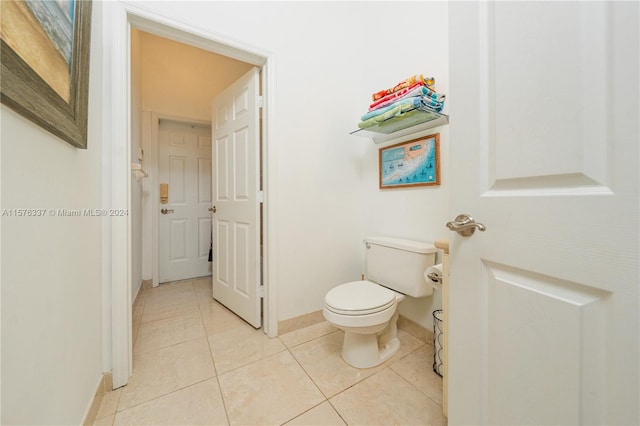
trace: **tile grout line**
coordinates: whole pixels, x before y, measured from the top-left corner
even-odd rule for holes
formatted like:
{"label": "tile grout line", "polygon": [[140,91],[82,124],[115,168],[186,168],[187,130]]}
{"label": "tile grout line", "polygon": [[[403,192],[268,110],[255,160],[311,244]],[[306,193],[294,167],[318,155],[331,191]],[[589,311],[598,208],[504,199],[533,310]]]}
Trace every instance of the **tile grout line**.
{"label": "tile grout line", "polygon": [[[202,313],[202,309],[199,302],[198,298],[196,293],[196,299],[202,325],[204,330],[205,336],[211,359],[212,364],[214,369],[215,377],[223,407],[225,414],[227,425],[231,424],[227,407],[227,405],[219,378],[220,376],[217,369],[209,340],[209,334],[207,331],[206,327]],[[194,289],[195,292],[195,286]]]}
{"label": "tile grout line", "polygon": [[[214,369],[214,377],[208,377],[199,381],[195,382],[165,394],[157,396],[148,400],[120,410],[118,409],[123,395],[123,390],[118,399],[118,403],[116,406],[116,410],[113,414],[114,417],[112,425],[115,423],[115,419],[118,413],[124,412],[164,397],[183,390],[195,385],[202,383],[215,377],[217,378],[217,372],[215,368],[215,364],[212,356],[212,365]],[[191,339],[161,348],[141,353],[143,354],[165,349],[176,346],[183,343],[199,339],[202,337]],[[225,414],[228,418],[225,405],[224,404],[224,400],[221,392],[221,396],[223,400],[223,406],[225,410]],[[200,315],[201,322],[203,322],[201,312],[198,303],[198,311]],[[208,339],[205,331],[205,337],[208,346]],[[192,290],[195,290],[192,283]],[[146,305],[146,296],[144,302]],[[210,347],[209,349],[210,354],[211,356]],[[218,385],[220,389],[219,382]],[[108,416],[104,416],[103,418]]]}
{"label": "tile grout line", "polygon": [[[224,408],[227,425],[231,425],[230,415],[220,381],[220,376],[234,371],[273,356],[284,353],[285,349],[292,356],[296,363],[310,380],[323,398],[320,402],[305,410],[282,423],[290,422],[302,416],[320,406],[326,401],[334,412],[348,426],[347,421],[330,400],[357,386],[387,369],[400,378],[420,394],[425,396],[433,403],[441,407],[441,403],[437,402],[411,382],[404,376],[390,366],[402,360],[426,346],[430,346],[428,342],[422,342],[422,344],[394,360],[390,359],[383,364],[383,368],[329,397],[325,394],[294,354],[293,349],[305,344],[318,340],[338,331],[334,330],[295,344],[289,347],[280,336],[275,337],[283,344],[284,348],[266,357],[242,365],[220,374],[216,365],[208,332],[205,324],[203,311],[207,297],[198,297],[207,295],[197,292],[195,280],[191,280],[190,293],[195,295],[198,309],[186,314],[179,315],[194,316],[197,311],[200,316],[200,322],[203,328],[205,336],[205,341],[208,346],[211,362],[213,367],[214,375],[165,394],[125,409],[117,411],[122,399],[122,391],[116,405],[116,411],[113,415],[112,424],[115,424],[115,420],[118,413],[126,411],[210,380],[215,376],[223,408]],[[163,349],[169,348],[187,342],[202,338],[200,337],[191,339],[161,348],[138,353],[144,354]],[[140,295],[144,297],[140,306],[142,319],[149,294],[144,293]],[[142,323],[141,319],[137,326],[138,333],[136,337],[136,342],[141,337],[139,333]],[[144,323],[149,324],[164,320],[160,319]],[[103,416],[102,419],[108,416]]]}
{"label": "tile grout line", "polygon": [[[290,419],[281,424],[283,425],[301,416],[319,406],[325,402],[329,402],[328,398],[320,388],[295,356],[288,346],[285,343],[286,350],[295,361],[309,379],[314,386],[320,393],[324,398],[324,400],[317,404],[302,412]],[[324,336],[320,336],[315,338],[308,341],[309,342]],[[342,418],[339,413],[337,414]]]}

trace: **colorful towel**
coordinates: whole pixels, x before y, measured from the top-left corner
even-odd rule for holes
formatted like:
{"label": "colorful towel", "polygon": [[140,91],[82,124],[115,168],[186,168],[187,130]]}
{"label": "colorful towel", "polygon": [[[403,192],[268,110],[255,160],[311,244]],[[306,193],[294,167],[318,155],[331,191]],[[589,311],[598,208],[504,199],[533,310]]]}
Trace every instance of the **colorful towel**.
{"label": "colorful towel", "polygon": [[440,113],[444,107],[444,102],[438,102],[429,98],[419,97],[412,97],[396,102],[388,107],[379,109],[363,115],[362,121],[358,123],[359,128],[363,129],[377,125],[380,125],[391,118],[398,117],[415,110],[418,108],[429,111]]}
{"label": "colorful towel", "polygon": [[402,81],[395,86],[389,89],[384,90],[377,92],[372,95],[372,100],[375,101],[382,98],[386,96],[397,92],[403,89],[408,88],[418,83],[428,87],[434,86],[436,80],[432,77],[425,78],[422,74],[412,76]]}
{"label": "colorful towel", "polygon": [[416,96],[421,96],[429,98],[439,102],[444,102],[444,95],[439,94],[428,88],[419,84],[417,84],[409,88],[407,88],[393,94],[385,96],[385,97],[376,101],[370,105],[369,110],[370,111],[388,106],[401,99]]}
{"label": "colorful towel", "polygon": [[421,103],[422,97],[418,96],[409,97],[403,98],[385,107],[378,108],[365,114],[361,117],[361,121],[365,121],[370,118],[374,117],[387,111],[399,105],[404,104],[409,104],[414,107],[418,107]]}
{"label": "colorful towel", "polygon": [[408,104],[401,104],[381,114],[358,123],[359,128],[363,129],[374,126],[393,117],[402,116],[404,113],[415,109],[414,105]]}

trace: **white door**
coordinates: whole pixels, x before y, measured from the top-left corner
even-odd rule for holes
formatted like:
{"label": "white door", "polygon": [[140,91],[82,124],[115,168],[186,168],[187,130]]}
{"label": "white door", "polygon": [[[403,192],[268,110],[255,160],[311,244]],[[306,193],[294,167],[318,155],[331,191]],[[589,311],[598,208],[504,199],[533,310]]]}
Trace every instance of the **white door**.
{"label": "white door", "polygon": [[508,425],[639,424],[639,204],[638,191],[639,2],[452,2],[450,6],[450,92],[451,220],[460,213],[470,214],[487,229],[465,238],[451,231],[449,326],[449,424]]}
{"label": "white door", "polygon": [[212,126],[213,144],[212,148],[213,168],[212,187],[214,235],[213,256],[213,297],[256,328],[261,327],[260,268],[260,213],[258,195],[260,187],[260,150],[258,92],[259,70],[255,67],[238,80],[213,100],[212,115]]}
{"label": "white door", "polygon": [[168,202],[164,205],[159,198],[159,188],[154,189],[153,197],[158,197],[157,208],[159,212],[159,283],[211,275],[211,265],[208,261],[209,250],[211,242],[211,217],[208,209],[211,205],[211,130],[209,126],[161,120],[158,131],[158,176],[160,184],[168,184]]}

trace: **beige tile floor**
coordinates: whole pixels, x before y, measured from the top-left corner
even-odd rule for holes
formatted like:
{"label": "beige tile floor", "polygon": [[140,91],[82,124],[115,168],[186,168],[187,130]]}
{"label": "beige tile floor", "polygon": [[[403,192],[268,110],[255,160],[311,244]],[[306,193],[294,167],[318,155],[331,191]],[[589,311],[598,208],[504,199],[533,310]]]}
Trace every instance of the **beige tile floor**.
{"label": "beige tile floor", "polygon": [[167,284],[141,292],[134,307],[134,372],[129,384],[105,395],[94,425],[402,425],[446,425],[446,419],[442,414],[442,380],[431,370],[433,347],[400,330],[401,349],[393,358],[378,367],[367,369],[356,369],[345,363],[339,355],[343,332],[323,322],[272,339],[248,325],[212,298],[210,277]]}

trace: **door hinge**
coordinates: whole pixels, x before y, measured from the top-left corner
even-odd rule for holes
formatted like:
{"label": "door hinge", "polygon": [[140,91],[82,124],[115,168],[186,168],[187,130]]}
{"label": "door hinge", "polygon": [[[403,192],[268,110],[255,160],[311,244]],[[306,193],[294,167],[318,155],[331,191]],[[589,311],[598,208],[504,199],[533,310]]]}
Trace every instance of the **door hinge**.
{"label": "door hinge", "polygon": [[260,298],[264,298],[264,285],[260,285],[258,289],[258,295]]}
{"label": "door hinge", "polygon": [[264,203],[264,191],[258,191],[257,196],[257,201],[260,203]]}
{"label": "door hinge", "polygon": [[263,96],[258,96],[256,100],[257,104],[257,105],[259,108],[263,108],[264,106],[264,100]]}

